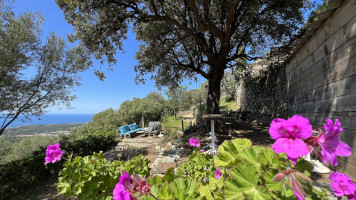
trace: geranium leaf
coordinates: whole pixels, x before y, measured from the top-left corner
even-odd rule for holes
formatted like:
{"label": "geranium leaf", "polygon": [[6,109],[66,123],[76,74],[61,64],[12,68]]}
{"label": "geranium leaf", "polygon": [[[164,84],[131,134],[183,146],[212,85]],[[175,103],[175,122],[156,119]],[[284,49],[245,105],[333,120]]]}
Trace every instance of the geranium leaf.
{"label": "geranium leaf", "polygon": [[259,153],[263,150],[262,147],[256,146],[251,147],[253,148],[246,149],[241,152],[239,154],[242,159],[244,159],[250,163],[255,167],[260,168],[261,164],[259,158]]}
{"label": "geranium leaf", "polygon": [[259,179],[259,174],[254,166],[248,163],[243,163],[236,167],[230,170],[231,178],[228,178],[226,182],[226,189],[225,194],[227,199],[244,199],[242,193],[246,195],[248,199],[270,199],[270,195],[268,193],[263,187],[257,186]]}
{"label": "geranium leaf", "polygon": [[155,189],[159,192],[157,192],[157,197],[160,199],[164,200],[168,200],[172,199],[172,195],[170,189],[169,191],[169,186],[166,184],[162,184],[164,185],[161,185]]}
{"label": "geranium leaf", "polygon": [[251,141],[247,139],[235,139],[230,141],[228,140],[224,141],[219,147],[218,149],[218,153],[215,158],[214,161],[216,167],[223,167],[227,168],[232,167],[237,165],[238,161],[238,153],[247,148],[251,146]]}
{"label": "geranium leaf", "polygon": [[226,187],[224,193],[225,191],[225,199],[230,200],[240,199],[244,199],[244,197],[241,191],[240,192],[240,187],[238,185],[237,180],[232,178],[228,178],[226,181]]}
{"label": "geranium leaf", "polygon": [[67,197],[71,196],[71,186],[68,182],[62,181],[60,183],[59,181],[57,188],[59,193],[65,195],[63,196]]}
{"label": "geranium leaf", "polygon": [[249,190],[244,190],[245,195],[246,193],[247,199],[256,200],[264,200],[269,199],[271,198],[267,191],[263,188],[259,186],[252,188]]}

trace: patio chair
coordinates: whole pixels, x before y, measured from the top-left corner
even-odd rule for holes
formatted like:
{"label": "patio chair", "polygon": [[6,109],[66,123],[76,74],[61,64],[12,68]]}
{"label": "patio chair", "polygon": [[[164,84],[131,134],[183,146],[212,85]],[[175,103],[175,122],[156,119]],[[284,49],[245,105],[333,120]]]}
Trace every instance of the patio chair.
{"label": "patio chair", "polygon": [[159,132],[160,132],[161,126],[161,122],[157,121],[153,121],[149,122],[149,124],[147,128],[145,128],[145,136],[153,136]]}

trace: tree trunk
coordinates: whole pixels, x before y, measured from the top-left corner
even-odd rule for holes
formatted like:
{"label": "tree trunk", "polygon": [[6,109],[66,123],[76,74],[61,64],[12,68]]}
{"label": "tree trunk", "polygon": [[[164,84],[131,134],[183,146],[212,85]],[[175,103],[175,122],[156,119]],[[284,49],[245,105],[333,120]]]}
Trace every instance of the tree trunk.
{"label": "tree trunk", "polygon": [[208,92],[207,105],[207,113],[210,114],[220,114],[219,106],[220,96],[220,87],[221,81],[224,75],[224,71],[225,67],[223,66],[217,66],[216,68],[215,66],[215,71],[211,70],[213,71],[209,76],[208,84],[209,84]]}

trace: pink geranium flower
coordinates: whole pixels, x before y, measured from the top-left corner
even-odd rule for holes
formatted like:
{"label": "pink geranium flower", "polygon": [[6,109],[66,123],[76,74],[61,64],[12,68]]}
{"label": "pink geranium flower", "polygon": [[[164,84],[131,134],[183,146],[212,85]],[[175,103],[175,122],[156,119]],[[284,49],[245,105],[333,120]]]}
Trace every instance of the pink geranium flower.
{"label": "pink geranium flower", "polygon": [[141,178],[135,174],[130,177],[130,175],[125,171],[124,171],[122,176],[120,178],[119,184],[118,182],[113,192],[113,199],[116,200],[137,200],[140,195],[146,195],[146,196],[150,194],[150,185],[146,182],[145,178]]}
{"label": "pink geranium flower", "polygon": [[220,170],[219,168],[218,170],[216,170],[215,174],[216,172],[216,178],[220,180],[222,175],[221,171]]}
{"label": "pink geranium flower", "polygon": [[330,182],[330,186],[331,185],[334,192],[335,196],[340,197],[344,195],[352,197],[356,190],[356,186],[352,181],[350,177],[344,174],[337,172],[332,172],[329,177],[333,182]]}
{"label": "pink geranium flower", "polygon": [[61,144],[57,143],[54,145],[49,145],[46,150],[45,165],[46,165],[51,162],[54,163],[57,161],[61,160],[61,155],[62,157],[63,152],[60,148],[59,145]]}
{"label": "pink geranium flower", "polygon": [[326,133],[318,137],[318,143],[321,147],[322,151],[321,149],[322,161],[326,164],[327,164],[329,159],[331,165],[336,167],[338,163],[336,155],[337,156],[344,156],[346,157],[351,155],[351,148],[346,144],[340,141],[339,140],[339,134],[344,130],[340,127],[341,125],[342,124],[338,122],[338,119],[335,120],[335,126],[332,121],[333,120],[327,119],[326,120],[327,124],[324,125],[324,129],[326,130]]}
{"label": "pink geranium flower", "polygon": [[189,141],[190,146],[197,147],[201,146],[200,145],[200,140],[195,140],[194,138],[190,138]]}
{"label": "pink geranium flower", "polygon": [[286,152],[287,158],[293,161],[293,164],[296,164],[297,159],[301,156],[306,156],[309,152],[307,146],[302,139],[306,139],[310,137],[312,133],[312,127],[309,122],[309,120],[299,115],[296,115],[287,120],[279,118],[273,120],[269,129],[269,132],[272,138],[277,141],[272,145],[272,149],[277,153],[281,153]]}
{"label": "pink geranium flower", "polygon": [[117,183],[115,188],[113,192],[113,200],[131,200],[130,195],[130,194],[126,189],[124,185],[123,185],[119,183],[121,182]]}
{"label": "pink geranium flower", "polygon": [[131,200],[130,194],[128,190],[127,189],[130,185],[130,175],[125,171],[124,171],[122,176],[120,177],[120,181],[117,183],[115,188],[113,192],[113,200]]}

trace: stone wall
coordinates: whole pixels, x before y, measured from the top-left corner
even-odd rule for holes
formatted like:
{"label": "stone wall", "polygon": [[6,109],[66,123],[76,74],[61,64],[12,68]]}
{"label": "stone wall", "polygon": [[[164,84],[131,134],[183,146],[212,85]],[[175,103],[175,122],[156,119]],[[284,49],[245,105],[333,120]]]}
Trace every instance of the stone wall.
{"label": "stone wall", "polygon": [[287,100],[288,102],[287,93],[285,71],[284,67],[268,62],[260,63],[262,62],[256,62],[248,73],[246,77],[240,83],[240,103],[241,111],[251,113],[251,116],[261,122],[266,123],[270,123],[273,119],[278,117],[282,118],[286,116],[287,108]]}
{"label": "stone wall", "polygon": [[340,135],[340,139],[352,148],[352,154],[349,158],[339,157],[339,164],[336,170],[349,175],[356,181],[356,0],[330,0],[328,10],[320,17],[318,22],[314,23],[311,30],[304,35],[291,56],[286,67],[286,71],[288,95],[288,106],[289,117],[296,114],[301,115],[309,119],[314,128],[322,127],[326,117],[333,120],[339,119],[344,130]]}

